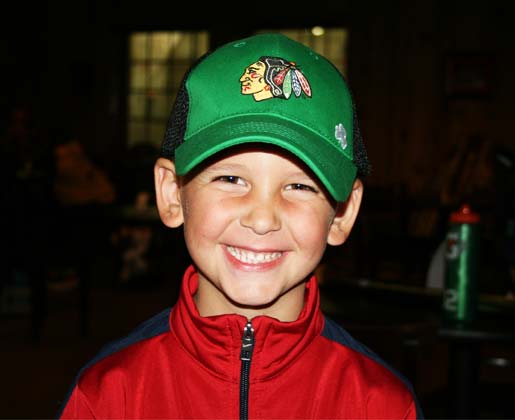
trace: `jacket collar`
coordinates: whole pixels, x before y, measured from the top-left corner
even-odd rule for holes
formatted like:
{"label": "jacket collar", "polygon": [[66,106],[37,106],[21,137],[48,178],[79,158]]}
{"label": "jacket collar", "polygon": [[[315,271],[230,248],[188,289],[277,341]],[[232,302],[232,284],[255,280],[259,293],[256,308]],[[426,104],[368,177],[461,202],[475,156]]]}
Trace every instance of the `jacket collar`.
{"label": "jacket collar", "polygon": [[[170,315],[170,324],[171,330],[185,350],[195,360],[220,378],[235,382],[239,381],[241,361],[240,354],[243,330],[247,320],[244,316],[234,314],[206,317],[200,317],[193,298],[198,286],[198,278],[194,266],[189,266],[184,275],[179,298]],[[290,365],[311,343],[322,331],[324,321],[319,306],[319,292],[316,279],[313,275],[307,282],[305,304],[297,320],[290,322],[282,322],[269,316],[258,316],[252,319],[255,338],[255,345],[252,360],[251,381],[263,380],[275,375]]]}

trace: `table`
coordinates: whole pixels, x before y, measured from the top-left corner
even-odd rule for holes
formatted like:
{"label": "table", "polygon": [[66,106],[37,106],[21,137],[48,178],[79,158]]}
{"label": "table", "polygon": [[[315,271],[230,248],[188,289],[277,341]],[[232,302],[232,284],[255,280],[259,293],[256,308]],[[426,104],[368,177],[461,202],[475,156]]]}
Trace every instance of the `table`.
{"label": "table", "polygon": [[[449,405],[446,409],[446,418],[477,418],[480,409],[478,392],[480,368],[488,360],[481,360],[481,349],[489,345],[506,343],[509,347],[515,344],[515,300],[511,300],[505,296],[480,293],[478,305],[478,321],[468,326],[442,323],[441,314],[442,291],[438,290],[400,284],[391,284],[363,279],[344,279],[340,273],[327,270],[322,285],[322,307],[326,313],[332,314],[346,326],[360,333],[369,329],[379,332],[364,337],[379,335],[382,327],[395,331],[403,346],[403,354],[395,353],[384,353],[390,361],[399,362],[398,366],[414,384],[432,392],[433,387],[445,386],[446,394],[450,393]],[[444,354],[449,363],[438,364],[433,368],[446,367],[442,374],[430,377],[435,379],[428,387],[426,378],[418,373],[420,366],[415,363],[420,357],[420,353],[435,345],[440,349],[439,343],[444,343]],[[406,326],[416,325],[415,333],[404,334]],[[413,336],[415,346],[410,348]],[[390,342],[395,339],[390,335]],[[383,352],[383,347],[377,347]]]}
{"label": "table", "polygon": [[478,390],[481,361],[481,356],[480,352],[481,346],[496,342],[515,344],[515,326],[509,322],[503,322],[498,319],[482,319],[469,324],[442,324],[438,330],[438,335],[443,339],[447,340],[449,347],[449,358],[448,385],[450,396],[448,410],[449,418],[467,419],[478,418],[479,398]]}

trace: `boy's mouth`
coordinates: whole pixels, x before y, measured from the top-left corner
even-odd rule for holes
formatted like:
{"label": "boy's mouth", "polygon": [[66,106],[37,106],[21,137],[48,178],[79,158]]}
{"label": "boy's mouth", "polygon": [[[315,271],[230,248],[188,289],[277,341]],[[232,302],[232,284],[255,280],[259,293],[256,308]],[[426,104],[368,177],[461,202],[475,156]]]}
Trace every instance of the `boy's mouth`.
{"label": "boy's mouth", "polygon": [[227,251],[236,259],[241,262],[247,264],[258,264],[269,263],[278,259],[282,256],[283,252],[256,252],[233,247],[231,246],[226,246]]}

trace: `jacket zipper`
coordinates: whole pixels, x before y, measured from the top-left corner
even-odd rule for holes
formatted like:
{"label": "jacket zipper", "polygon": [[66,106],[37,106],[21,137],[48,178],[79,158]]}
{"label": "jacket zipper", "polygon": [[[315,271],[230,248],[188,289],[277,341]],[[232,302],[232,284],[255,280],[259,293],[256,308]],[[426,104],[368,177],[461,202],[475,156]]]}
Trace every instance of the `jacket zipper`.
{"label": "jacket zipper", "polygon": [[250,319],[246,324],[243,331],[241,351],[240,354],[241,363],[240,386],[240,420],[248,420],[248,408],[250,367],[254,346],[254,331]]}

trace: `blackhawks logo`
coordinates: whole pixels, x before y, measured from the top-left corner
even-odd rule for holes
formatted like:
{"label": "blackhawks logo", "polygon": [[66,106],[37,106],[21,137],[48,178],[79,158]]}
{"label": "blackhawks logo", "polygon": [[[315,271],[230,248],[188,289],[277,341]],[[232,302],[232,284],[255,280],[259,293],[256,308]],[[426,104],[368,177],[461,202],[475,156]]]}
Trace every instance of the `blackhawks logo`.
{"label": "blackhawks logo", "polygon": [[292,95],[299,98],[303,93],[308,97],[312,97],[312,92],[310,84],[304,75],[294,62],[287,61],[281,58],[275,57],[263,56],[257,61],[248,66],[243,74],[240,78],[241,86],[241,93],[245,95],[252,95],[256,101],[260,101],[273,98],[289,99]]}

